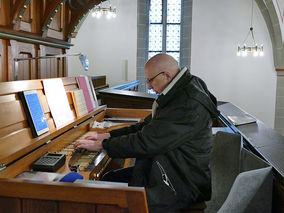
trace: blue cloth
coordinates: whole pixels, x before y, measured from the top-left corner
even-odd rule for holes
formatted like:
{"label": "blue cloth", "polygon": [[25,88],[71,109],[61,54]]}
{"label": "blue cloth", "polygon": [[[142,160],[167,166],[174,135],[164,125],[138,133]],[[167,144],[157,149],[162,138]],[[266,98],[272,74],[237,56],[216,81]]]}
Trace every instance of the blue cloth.
{"label": "blue cloth", "polygon": [[62,178],[61,177],[60,182],[69,182],[73,183],[75,180],[79,179],[83,179],[83,176],[82,175],[75,172],[71,172],[67,174]]}

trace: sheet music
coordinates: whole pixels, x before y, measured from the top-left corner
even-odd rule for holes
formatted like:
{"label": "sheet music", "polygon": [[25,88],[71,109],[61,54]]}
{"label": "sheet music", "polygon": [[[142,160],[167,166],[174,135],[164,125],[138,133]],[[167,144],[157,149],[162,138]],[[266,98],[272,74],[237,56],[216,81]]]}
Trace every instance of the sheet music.
{"label": "sheet music", "polygon": [[43,84],[45,93],[50,110],[54,121],[57,128],[63,127],[65,125],[73,121],[74,119],[74,115],[70,108],[69,104],[64,87],[63,83],[61,79],[45,79],[47,80],[43,80]]}
{"label": "sheet music", "polygon": [[77,116],[78,117],[80,117],[86,115],[88,112],[86,104],[84,97],[83,91],[81,90],[76,90],[71,92],[74,105]]}

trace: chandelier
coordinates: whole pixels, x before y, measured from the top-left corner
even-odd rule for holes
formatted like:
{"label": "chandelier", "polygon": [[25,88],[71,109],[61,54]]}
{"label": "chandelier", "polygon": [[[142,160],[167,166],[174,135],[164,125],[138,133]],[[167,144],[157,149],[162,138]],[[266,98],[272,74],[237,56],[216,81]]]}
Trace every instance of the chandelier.
{"label": "chandelier", "polygon": [[103,15],[104,15],[108,18],[107,19],[115,18],[117,16],[117,12],[116,8],[111,6],[111,4],[109,0],[108,0],[104,2],[102,2],[93,8],[92,16],[98,18],[98,19]]}
{"label": "chandelier", "polygon": [[[255,40],[254,35],[252,23],[253,23],[253,1],[255,0],[252,0],[252,4],[251,19],[251,24],[248,32],[246,37],[243,42],[243,45],[238,45],[237,56],[244,56],[244,57],[248,55],[248,53],[252,53],[254,57],[255,56],[264,56],[263,45],[258,46]],[[248,40],[249,36],[251,36],[251,45],[246,45],[246,41]]]}

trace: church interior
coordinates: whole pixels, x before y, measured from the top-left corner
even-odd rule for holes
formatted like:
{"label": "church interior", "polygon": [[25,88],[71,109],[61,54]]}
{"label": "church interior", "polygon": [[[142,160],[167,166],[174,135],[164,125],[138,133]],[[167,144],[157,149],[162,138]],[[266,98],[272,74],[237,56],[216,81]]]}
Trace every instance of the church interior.
{"label": "church interior", "polygon": [[[180,68],[187,67],[191,73],[203,79],[218,101],[219,116],[212,119],[213,149],[210,164],[212,172],[212,193],[210,201],[195,203],[191,208],[180,211],[189,213],[214,212],[284,212],[284,165],[283,161],[284,143],[284,0],[242,0],[236,1],[218,0],[11,0],[0,0],[0,198],[0,212],[59,212],[149,212],[145,187],[99,183],[102,176],[110,170],[128,167],[136,163],[134,158],[112,159],[104,151],[98,152],[85,151],[79,154],[73,147],[74,142],[95,132],[104,133],[142,121],[152,113],[152,107],[157,95],[147,88],[144,66],[149,59],[159,53],[167,53],[177,61]],[[61,166],[45,174],[36,169],[35,162],[51,153],[60,157]],[[73,183],[64,183],[58,179],[70,178],[74,171],[81,177]],[[45,126],[38,132],[35,116],[41,116]],[[37,109],[39,114],[32,113],[29,100]]]}

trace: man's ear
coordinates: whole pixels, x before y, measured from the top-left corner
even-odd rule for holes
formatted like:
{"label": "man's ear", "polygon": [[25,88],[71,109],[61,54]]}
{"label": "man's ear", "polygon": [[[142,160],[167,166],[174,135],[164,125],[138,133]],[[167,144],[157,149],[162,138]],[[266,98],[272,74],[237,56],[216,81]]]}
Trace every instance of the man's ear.
{"label": "man's ear", "polygon": [[167,80],[170,81],[171,81],[173,77],[172,77],[171,73],[167,72],[165,72],[164,75],[166,75]]}

